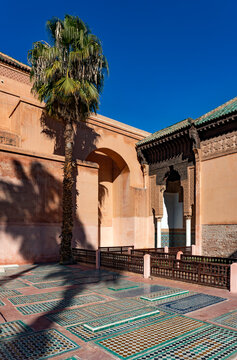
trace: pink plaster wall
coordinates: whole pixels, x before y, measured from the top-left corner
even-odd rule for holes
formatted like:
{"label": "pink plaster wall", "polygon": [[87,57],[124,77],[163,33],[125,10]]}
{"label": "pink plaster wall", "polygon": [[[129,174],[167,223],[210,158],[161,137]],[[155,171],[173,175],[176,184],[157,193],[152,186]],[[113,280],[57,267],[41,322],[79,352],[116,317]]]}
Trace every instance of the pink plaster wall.
{"label": "pink plaster wall", "polygon": [[[58,156],[43,158],[35,154],[24,152],[20,149],[0,146],[0,237],[1,241],[0,254],[0,264],[21,263],[27,263],[57,260],[59,248],[62,211],[61,207],[62,191],[62,158]],[[97,195],[97,187],[98,169],[96,165],[87,163],[78,165],[77,185],[80,192],[75,199],[78,205],[75,217],[74,240],[80,247],[91,248],[96,248],[98,241],[96,229],[98,220],[97,205],[95,199]],[[85,184],[90,185],[91,189],[89,193],[85,191]]]}

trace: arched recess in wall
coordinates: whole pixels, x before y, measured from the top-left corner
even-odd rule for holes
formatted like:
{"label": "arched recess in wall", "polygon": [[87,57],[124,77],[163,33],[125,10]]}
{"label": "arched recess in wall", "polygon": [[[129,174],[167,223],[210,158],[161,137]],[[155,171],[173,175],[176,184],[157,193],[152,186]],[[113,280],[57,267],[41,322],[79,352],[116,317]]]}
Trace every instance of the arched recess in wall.
{"label": "arched recess in wall", "polygon": [[184,217],[183,194],[183,187],[181,186],[181,182],[179,173],[171,166],[169,171],[166,175],[166,190],[164,191],[163,200],[164,198],[163,207],[162,230],[162,234],[166,239],[166,246],[185,246],[185,232]]}
{"label": "arched recess in wall", "polygon": [[113,246],[132,243],[129,238],[133,237],[133,223],[131,215],[133,210],[131,208],[132,204],[131,197],[130,176],[130,171],[128,166],[124,159],[119,154],[112,150],[107,148],[99,148],[90,153],[86,160],[97,163],[99,166],[98,181],[99,186],[98,201],[98,246]]}

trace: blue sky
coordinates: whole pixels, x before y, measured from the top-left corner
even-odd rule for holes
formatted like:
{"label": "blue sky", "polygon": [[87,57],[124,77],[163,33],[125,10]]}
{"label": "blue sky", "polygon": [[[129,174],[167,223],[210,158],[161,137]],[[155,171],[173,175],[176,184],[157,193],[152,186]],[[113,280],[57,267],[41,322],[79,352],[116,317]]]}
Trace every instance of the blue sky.
{"label": "blue sky", "polygon": [[236,24],[237,2],[228,0],[223,1],[215,0],[135,0],[93,0],[87,1],[43,0],[34,2],[26,0],[20,1],[15,0],[1,3],[1,14],[0,31],[1,35],[0,50],[5,53],[23,62],[27,63],[27,52],[35,40],[48,40],[45,28],[46,21],[54,16],[61,18],[66,14],[77,15],[89,25],[92,31],[102,40],[104,51],[110,65],[110,75],[106,80],[99,113],[139,128],[153,132],[188,117],[196,118],[237,95],[237,28]]}

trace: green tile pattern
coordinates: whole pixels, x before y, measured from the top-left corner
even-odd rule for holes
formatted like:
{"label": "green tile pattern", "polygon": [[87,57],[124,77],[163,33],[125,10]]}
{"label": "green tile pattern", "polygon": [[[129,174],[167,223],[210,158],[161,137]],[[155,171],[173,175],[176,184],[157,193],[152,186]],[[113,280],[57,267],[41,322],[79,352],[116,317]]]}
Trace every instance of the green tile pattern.
{"label": "green tile pattern", "polygon": [[0,285],[2,290],[13,290],[25,287],[28,287],[29,285],[19,280],[14,280],[16,279],[12,280],[13,279],[7,280],[5,279],[0,281]]}
{"label": "green tile pattern", "polygon": [[195,331],[187,336],[182,337],[174,340],[169,343],[165,342],[158,347],[147,352],[143,355],[134,357],[130,359],[143,360],[214,360],[223,360],[228,359],[234,355],[236,360],[237,352],[237,332],[211,325],[203,329]]}
{"label": "green tile pattern", "polygon": [[73,285],[76,285],[77,283],[73,281],[61,280],[57,281],[47,282],[38,283],[33,285],[35,288],[42,289],[52,288],[57,287]]}
{"label": "green tile pattern", "polygon": [[192,295],[182,299],[176,299],[172,301],[170,301],[158,306],[166,311],[169,311],[181,314],[187,313],[218,303],[226,300],[225,298],[199,293]]}
{"label": "green tile pattern", "polygon": [[87,321],[93,320],[101,317],[101,318],[109,315],[113,315],[120,312],[125,312],[128,308],[131,311],[144,307],[144,303],[140,301],[131,299],[126,299],[124,300],[120,300],[107,302],[102,304],[96,305],[85,306],[79,309],[74,309],[64,310],[57,313],[48,314],[47,317],[50,320],[62,326],[67,326],[71,325],[84,323]]}
{"label": "green tile pattern", "polygon": [[152,316],[136,320],[136,321],[123,324],[120,325],[115,327],[105,329],[100,331],[94,332],[86,328],[83,324],[79,325],[75,325],[68,327],[67,326],[67,330],[77,336],[85,342],[92,341],[103,338],[110,335],[116,334],[123,331],[138,328],[147,324],[153,323],[162,318],[168,316],[166,312],[160,311],[160,313]]}
{"label": "green tile pattern", "polygon": [[0,324],[0,340],[4,339],[8,337],[22,334],[34,331],[28,326],[21,321],[19,320],[15,321],[14,321],[3,323]]}
{"label": "green tile pattern", "polygon": [[114,282],[112,285],[108,286],[108,289],[114,291],[120,291],[134,288],[138,288],[140,286],[139,283],[134,282],[130,281],[118,281],[118,283]]}
{"label": "green tile pattern", "polygon": [[55,329],[51,329],[42,331],[30,333],[18,336],[13,336],[1,341],[0,354],[0,360],[40,360],[62,354],[71,350],[79,349],[78,345]]}
{"label": "green tile pattern", "polygon": [[105,301],[106,300],[105,298],[98,295],[83,295],[83,296],[53,301],[49,301],[47,302],[28,305],[25,305],[16,307],[16,309],[22,313],[24,315],[30,315],[38,313],[52,311],[61,309],[74,306],[78,306],[90,303]]}
{"label": "green tile pattern", "polygon": [[185,317],[179,316],[172,316],[161,319],[161,320],[134,330],[124,332],[115,336],[111,336],[101,340],[97,340],[96,343],[111,353],[123,359],[128,359],[141,354],[155,346],[158,346],[165,342],[171,341],[176,338],[177,339],[182,336],[187,335],[194,331],[194,330],[203,329],[207,326],[206,323]]}
{"label": "green tile pattern", "polygon": [[5,305],[0,299],[0,306],[5,306]]}
{"label": "green tile pattern", "polygon": [[[152,306],[156,306],[158,307],[163,304],[165,304],[169,302],[172,302],[176,300],[181,300],[187,298],[188,298],[193,295],[198,294],[194,292],[190,292],[177,295],[175,292],[173,296],[167,298],[163,298],[159,300],[157,300],[152,302]],[[148,301],[143,299],[140,296],[140,300],[148,304]],[[167,312],[172,311],[168,309]],[[166,293],[165,291],[164,294]],[[164,308],[163,310],[165,310]]]}
{"label": "green tile pattern", "polygon": [[141,296],[140,299],[152,302],[168,298],[174,297],[179,295],[188,294],[189,292],[188,290],[176,289],[168,289],[170,290],[159,291],[161,292],[156,292],[146,295]]}
{"label": "green tile pattern", "polygon": [[236,310],[224,314],[218,317],[213,319],[212,321],[219,324],[231,327],[235,329],[237,329],[237,310]]}
{"label": "green tile pattern", "polygon": [[12,290],[2,289],[1,287],[0,292],[0,298],[8,297],[11,296],[20,295],[22,294],[18,291],[16,290]]}
{"label": "green tile pattern", "polygon": [[65,298],[64,299],[70,298],[69,299],[73,297],[83,295],[87,293],[91,293],[89,292],[91,291],[83,289],[81,294],[79,287],[77,290],[77,288],[71,290],[67,289],[59,291],[50,292],[38,294],[31,295],[27,295],[11,297],[8,300],[14,305],[18,305],[31,303],[35,303],[43,301]]}
{"label": "green tile pattern", "polygon": [[83,324],[84,326],[85,327],[94,332],[120,325],[120,324],[128,322],[132,322],[142,318],[153,316],[159,313],[159,312],[160,311],[155,308],[150,306],[145,308],[136,309],[132,311],[125,312],[94,320]]}

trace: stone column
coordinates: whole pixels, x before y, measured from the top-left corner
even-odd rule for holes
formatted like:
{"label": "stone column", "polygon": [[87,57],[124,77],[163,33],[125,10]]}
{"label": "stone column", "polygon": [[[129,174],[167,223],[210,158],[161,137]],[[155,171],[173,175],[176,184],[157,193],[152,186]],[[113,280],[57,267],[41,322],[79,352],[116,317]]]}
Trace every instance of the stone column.
{"label": "stone column", "polygon": [[161,219],[163,218],[159,217],[156,217],[157,223],[157,248],[161,248]]}
{"label": "stone column", "polygon": [[145,254],[144,257],[144,273],[143,275],[145,279],[146,279],[150,278],[151,268],[151,258],[150,254]]}
{"label": "stone column", "polygon": [[186,247],[192,246],[191,245],[191,216],[186,216]]}
{"label": "stone column", "polygon": [[232,265],[231,263],[230,270],[230,292],[235,293],[237,293],[237,263],[233,263]]}

